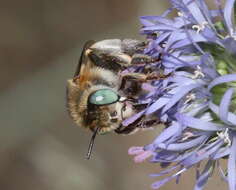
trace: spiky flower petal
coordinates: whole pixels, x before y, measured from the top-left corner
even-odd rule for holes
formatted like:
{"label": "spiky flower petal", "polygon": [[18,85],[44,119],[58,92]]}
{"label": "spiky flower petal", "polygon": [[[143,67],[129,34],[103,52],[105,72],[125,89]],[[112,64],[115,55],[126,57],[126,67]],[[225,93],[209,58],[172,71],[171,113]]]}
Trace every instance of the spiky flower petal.
{"label": "spiky flower petal", "polygon": [[[155,114],[163,123],[168,123],[160,134],[151,143],[139,148],[138,152],[131,149],[130,154],[135,155],[135,160],[141,161],[151,156],[151,162],[156,163],[160,163],[164,170],[157,174],[151,175],[156,177],[164,175],[169,175],[165,178],[152,184],[152,189],[158,189],[167,182],[174,178],[178,179],[182,173],[186,172],[190,168],[199,165],[202,161],[207,160],[204,168],[202,172],[197,172],[197,181],[194,189],[201,190],[216,168],[222,173],[229,186],[229,190],[236,190],[236,98],[235,94],[236,84],[236,34],[234,22],[234,0],[227,0],[224,6],[217,0],[217,10],[210,10],[204,0],[170,0],[173,7],[160,16],[142,16],[140,19],[143,26],[141,33],[147,36],[150,43],[144,53],[155,58],[161,57],[161,61],[156,64],[157,68],[163,70],[164,74],[170,76],[164,79],[159,80],[152,84],[152,89],[143,101],[148,101],[148,107],[140,113],[147,116]],[[223,173],[219,161],[221,159],[228,159],[228,164],[227,173]],[[172,19],[167,17],[168,13],[174,10],[178,12],[177,16]]]}

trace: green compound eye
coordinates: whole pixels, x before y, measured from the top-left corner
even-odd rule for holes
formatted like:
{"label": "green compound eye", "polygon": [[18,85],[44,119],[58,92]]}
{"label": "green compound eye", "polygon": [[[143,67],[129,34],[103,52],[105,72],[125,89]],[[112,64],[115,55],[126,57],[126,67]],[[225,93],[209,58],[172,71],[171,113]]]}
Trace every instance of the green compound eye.
{"label": "green compound eye", "polygon": [[98,90],[91,95],[90,95],[89,99],[89,103],[97,105],[102,105],[111,104],[117,102],[119,100],[119,96],[113,91],[110,89],[100,89],[102,90]]}

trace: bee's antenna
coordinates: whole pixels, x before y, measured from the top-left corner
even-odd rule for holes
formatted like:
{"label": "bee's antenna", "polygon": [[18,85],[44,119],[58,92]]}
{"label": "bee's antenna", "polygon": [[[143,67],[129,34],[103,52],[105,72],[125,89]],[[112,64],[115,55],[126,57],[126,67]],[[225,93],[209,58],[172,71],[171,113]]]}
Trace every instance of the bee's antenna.
{"label": "bee's antenna", "polygon": [[98,131],[99,127],[97,127],[92,136],[90,141],[88,151],[86,156],[86,160],[87,158],[89,160],[91,156],[92,148],[93,150],[94,141]]}

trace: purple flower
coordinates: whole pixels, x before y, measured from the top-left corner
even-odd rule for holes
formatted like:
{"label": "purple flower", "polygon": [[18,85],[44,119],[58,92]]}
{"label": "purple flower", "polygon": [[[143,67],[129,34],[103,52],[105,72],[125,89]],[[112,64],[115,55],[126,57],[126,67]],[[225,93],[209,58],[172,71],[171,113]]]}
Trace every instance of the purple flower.
{"label": "purple flower", "polygon": [[[144,16],[140,18],[143,27],[140,32],[148,37],[149,44],[144,53],[155,58],[162,58],[156,65],[157,69],[163,70],[164,74],[170,76],[164,79],[159,80],[151,84],[150,91],[146,97],[139,101],[148,102],[149,106],[139,113],[148,117],[154,115],[160,119],[165,125],[163,130],[153,141],[153,142],[142,147],[134,147],[129,150],[129,154],[134,155],[136,162],[142,161],[151,156],[151,163],[160,163],[164,169],[160,173],[150,175],[156,177],[167,175],[167,177],[152,184],[152,189],[157,189],[172,179],[178,181],[182,173],[186,172],[189,168],[196,167],[196,172],[197,176],[195,190],[201,190],[212,175],[214,170],[218,169],[229,186],[229,190],[236,190],[236,98],[235,94],[236,84],[236,35],[233,11],[235,0],[227,0],[224,6],[217,0],[216,0],[217,10],[209,10],[204,0],[170,0],[173,7],[160,16]],[[225,174],[219,163],[220,159],[228,159],[228,166]],[[178,16],[171,19],[166,16],[173,10],[177,10]],[[200,172],[199,165],[206,159],[204,169]]]}

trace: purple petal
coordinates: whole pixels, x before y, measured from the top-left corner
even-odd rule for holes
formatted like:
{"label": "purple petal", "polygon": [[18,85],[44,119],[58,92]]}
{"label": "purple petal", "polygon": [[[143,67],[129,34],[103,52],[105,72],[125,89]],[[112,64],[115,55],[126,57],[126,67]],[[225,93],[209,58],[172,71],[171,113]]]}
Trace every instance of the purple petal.
{"label": "purple petal", "polygon": [[201,60],[203,73],[204,73],[209,77],[212,79],[214,79],[220,76],[219,75],[217,72],[216,72],[214,60],[212,58],[210,54],[206,53],[202,56],[201,55]]}
{"label": "purple petal", "polygon": [[228,147],[224,147],[220,149],[212,158],[215,160],[217,160],[223,157],[228,156],[230,152],[230,148]]}
{"label": "purple petal", "polygon": [[178,131],[181,126],[180,127],[179,123],[175,122],[174,124],[164,130],[152,143],[152,144],[145,146],[145,149],[155,149],[158,145],[159,144],[165,141],[171,137]]}
{"label": "purple petal", "polygon": [[151,162],[157,163],[155,162],[165,163],[169,163],[167,164],[173,163],[173,159],[174,160],[178,157],[178,153],[177,153],[170,151],[169,151],[164,150],[157,152],[155,156],[152,157]]}
{"label": "purple petal", "polygon": [[153,92],[157,89],[149,83],[143,83],[142,85],[142,89],[150,92]]}
{"label": "purple petal", "polygon": [[[152,25],[161,23],[162,24],[173,26],[173,24],[174,24],[172,20],[165,18],[161,16],[141,16],[140,19],[141,23],[145,26],[150,26]],[[150,24],[151,23],[153,24]]]}
{"label": "purple petal", "polygon": [[225,39],[222,41],[222,43],[225,48],[225,50],[226,48],[228,52],[235,55],[236,53],[236,43],[234,39],[235,38],[229,37]]}
{"label": "purple petal", "polygon": [[188,170],[185,168],[181,170],[175,174],[171,176],[165,178],[152,184],[151,188],[152,187],[154,189],[158,189],[165,184],[171,180],[175,178],[179,175]]}
{"label": "purple petal", "polygon": [[[175,30],[177,31],[173,31],[169,39],[168,40],[167,45],[165,49],[166,51],[172,44],[176,43],[181,40],[182,41],[187,39],[187,35],[185,31],[181,30]],[[173,48],[178,48],[178,44],[177,46],[175,45],[174,44]],[[195,33],[192,34],[195,35]]]}
{"label": "purple petal", "polygon": [[160,172],[156,174],[150,174],[150,177],[158,177],[168,174],[174,170],[178,167],[180,166],[176,165],[172,167],[171,167]]}
{"label": "purple petal", "polygon": [[[161,108],[168,103],[170,98],[168,97],[162,97],[160,98],[155,102],[148,108],[147,109],[146,113],[144,114],[148,115],[153,113],[159,109]],[[181,87],[178,87],[173,89],[168,93],[172,94],[176,94],[176,92],[178,92],[180,88]]]}
{"label": "purple petal", "polygon": [[205,167],[203,172],[202,172],[197,180],[197,182],[194,188],[194,190],[202,190],[204,186],[208,180],[208,179],[211,175],[213,171],[212,170],[212,169],[214,162],[210,160],[206,165],[206,167]]}
{"label": "purple petal", "polygon": [[163,143],[158,144],[158,147],[162,149],[173,151],[182,151],[188,149],[189,149],[196,146],[200,144],[209,137],[209,135],[207,136],[201,136],[192,140],[188,141],[188,142],[171,144],[167,145]]}
{"label": "purple petal", "polygon": [[[228,121],[234,125],[236,125],[236,115],[231,112],[229,112],[228,115],[227,121]],[[214,103],[210,101],[209,104],[209,108],[217,115],[219,115],[219,106],[215,105]]]}
{"label": "purple petal", "polygon": [[205,28],[202,32],[201,35],[202,33],[203,37],[207,39],[208,41],[219,44],[220,45],[222,45],[221,41],[220,41],[215,32],[214,30],[213,32],[213,30],[209,28]]}
{"label": "purple petal", "polygon": [[167,177],[163,179],[152,184],[151,187],[153,189],[158,189],[162,186],[166,184],[168,182],[174,178],[173,176],[168,176],[170,177]]}
{"label": "purple petal", "polygon": [[158,37],[155,42],[157,43],[155,44],[159,44],[160,43],[168,37],[169,37],[171,33],[170,32],[166,32],[164,33],[159,36]]}
{"label": "purple petal", "polygon": [[157,50],[158,51],[157,54],[159,55],[161,51],[162,50],[159,51],[158,49],[160,48],[161,50],[161,47],[157,44],[155,40],[151,40],[146,48],[145,47],[144,53],[147,54],[153,51]]}
{"label": "purple petal", "polygon": [[208,103],[206,102],[207,103],[200,104],[196,104],[196,107],[192,108],[192,110],[189,110],[186,114],[189,116],[195,116],[196,115],[203,110],[206,110],[207,106],[208,108]]}
{"label": "purple petal", "polygon": [[128,151],[128,154],[131,155],[137,155],[144,152],[144,151],[143,147],[130,147]]}
{"label": "purple petal", "polygon": [[180,40],[182,40],[186,38],[186,34],[182,31],[178,31],[179,30],[172,32],[172,33],[169,38],[166,45],[165,50],[166,52],[172,44]]}
{"label": "purple petal", "polygon": [[191,85],[181,86],[183,87],[179,89],[181,90],[178,90],[165,106],[162,112],[163,113],[164,113],[173,106],[182,98],[192,90],[201,86],[201,84],[189,84]]}
{"label": "purple petal", "polygon": [[163,11],[165,12],[160,15],[163,17],[169,16],[167,15],[170,14],[172,12],[173,8],[169,8],[165,11]]}
{"label": "purple petal", "polygon": [[207,131],[219,131],[223,129],[224,129],[224,127],[223,125],[211,122],[205,121],[201,119],[200,119],[185,115],[186,114],[178,114],[177,117],[180,122],[184,125],[188,126],[188,127],[197,129]]}
{"label": "purple petal", "polygon": [[202,149],[195,153],[191,155],[181,162],[181,164],[182,164],[186,167],[190,167],[195,164],[207,158],[213,154],[215,154],[224,143],[222,139],[215,141],[215,142],[203,149]]}
{"label": "purple petal", "polygon": [[160,98],[147,109],[146,115],[152,114],[153,113],[164,106],[169,100],[169,98],[162,97]]}
{"label": "purple petal", "polygon": [[196,3],[197,2],[190,0],[192,1],[187,0],[183,0],[183,3],[185,3],[189,11],[189,13],[190,11],[196,21],[200,24],[202,24],[205,20],[206,22],[206,20],[203,15],[199,7]]}
{"label": "purple petal", "polygon": [[228,176],[229,186],[229,190],[234,190],[236,189],[235,185],[236,185],[235,181],[236,177],[236,147],[235,149],[236,145],[236,135],[235,132],[232,140],[232,144],[230,149],[230,153],[228,161]]}
{"label": "purple petal", "polygon": [[212,27],[214,27],[212,21],[211,22],[212,17],[214,17],[218,16],[217,13],[219,12],[214,12],[211,10],[209,10],[209,9],[205,1],[206,0],[199,0],[195,2],[199,4],[198,5],[200,9],[204,15],[207,21],[211,26]]}
{"label": "purple petal", "polygon": [[219,16],[220,16],[220,11],[218,10],[210,10],[211,17],[214,17],[212,18]]}
{"label": "purple petal", "polygon": [[140,19],[141,24],[145,26],[152,26],[156,24],[154,23],[150,20],[148,16],[141,16]]}
{"label": "purple petal", "polygon": [[127,126],[131,124],[141,117],[145,112],[147,110],[144,110],[130,117],[122,122],[122,124],[123,126]]}
{"label": "purple petal", "polygon": [[187,38],[187,34],[186,37],[186,38],[182,40],[181,40],[173,45],[172,48],[180,48],[188,45],[192,45],[193,42],[206,42],[207,40],[203,35],[199,33],[199,34],[195,32],[197,31],[192,30],[188,30],[189,36],[190,34],[191,39]]}
{"label": "purple petal", "polygon": [[153,26],[148,26],[143,28],[140,30],[141,32],[150,31],[175,31],[177,28],[167,25],[163,24],[157,24]]}
{"label": "purple petal", "polygon": [[211,90],[214,86],[224,83],[234,81],[236,81],[236,74],[229,74],[227,75],[221,76],[213,80],[208,86],[208,90]]}
{"label": "purple petal", "polygon": [[220,103],[219,116],[221,120],[228,124],[230,124],[227,119],[228,118],[229,108],[231,101],[232,96],[234,92],[234,88],[231,88],[227,90],[223,96],[221,101]]}
{"label": "purple petal", "polygon": [[[193,150],[194,151],[187,152],[183,154],[180,154],[172,159],[168,160],[167,161],[171,162],[174,163],[172,162],[177,162],[182,163],[185,159],[189,157],[196,152],[196,151],[199,147]],[[164,160],[165,161],[166,163],[166,160]],[[200,146],[202,146],[201,144]],[[173,155],[173,152],[172,153]]]}
{"label": "purple petal", "polygon": [[232,16],[234,4],[235,0],[227,0],[225,4],[224,13],[224,17],[226,25],[228,29],[228,31],[230,34],[231,36],[232,34],[232,32],[234,31],[232,31],[234,28],[232,21]]}
{"label": "purple petal", "polygon": [[181,0],[170,0],[171,3],[173,7],[177,9],[179,11],[185,15],[183,16],[189,18],[187,19],[194,23],[196,22],[196,21],[192,14],[191,15],[191,11],[189,11],[187,7],[183,1]]}
{"label": "purple petal", "polygon": [[[188,76],[175,76],[174,77],[170,77],[170,82],[174,82],[179,84],[179,85],[183,84],[181,85],[186,84],[189,83],[187,84],[193,83],[193,80],[190,78],[188,78]],[[178,73],[176,71],[175,75]],[[190,77],[192,75],[189,76]]]}
{"label": "purple petal", "polygon": [[145,152],[138,154],[140,155],[136,155],[134,158],[134,162],[136,163],[140,163],[143,162],[148,158],[152,156],[153,156],[154,153],[153,152],[148,150],[149,151],[143,151]]}
{"label": "purple petal", "polygon": [[190,21],[185,19],[185,20],[181,17],[175,17],[174,20],[174,26],[177,28],[181,28],[185,25],[188,25],[192,23]]}

